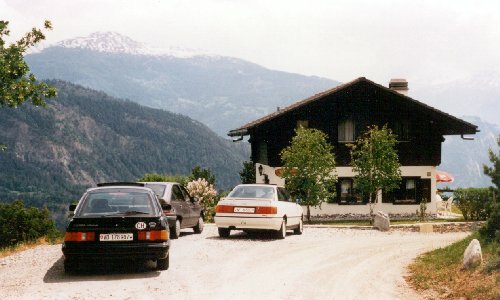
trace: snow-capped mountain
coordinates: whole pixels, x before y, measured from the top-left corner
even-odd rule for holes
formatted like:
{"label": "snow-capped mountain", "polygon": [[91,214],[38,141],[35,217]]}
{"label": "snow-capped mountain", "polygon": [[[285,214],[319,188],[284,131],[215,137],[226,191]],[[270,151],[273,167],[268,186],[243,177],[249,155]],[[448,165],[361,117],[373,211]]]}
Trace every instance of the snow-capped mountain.
{"label": "snow-capped mountain", "polygon": [[139,55],[166,56],[170,56],[184,58],[192,57],[200,55],[215,56],[200,49],[190,49],[174,46],[166,48],[159,48],[151,47],[145,44],[136,41],[128,37],[116,32],[95,32],[85,37],[78,37],[64,40],[51,45],[45,44],[41,45],[29,53],[37,53],[49,47],[59,47],[81,49],[85,49],[99,52],[128,54]]}
{"label": "snow-capped mountain", "polygon": [[82,48],[102,52],[126,53],[131,54],[144,54],[145,47],[140,43],[118,33],[114,32],[95,32],[86,37],[80,37],[64,40],[56,44],[56,46],[60,46],[68,48]]}
{"label": "snow-capped mountain", "polygon": [[212,55],[199,51],[188,51],[179,48],[159,49],[151,48],[128,37],[112,32],[98,32],[86,37],[80,37],[62,41],[37,53],[31,53],[25,57],[31,69],[39,79],[61,79],[105,92],[113,96],[129,99],[150,107],[159,108],[186,115],[205,124],[222,136],[232,129],[275,110],[277,106],[285,106],[308,96],[335,86],[339,83],[329,79],[271,70],[244,60],[231,57]]}

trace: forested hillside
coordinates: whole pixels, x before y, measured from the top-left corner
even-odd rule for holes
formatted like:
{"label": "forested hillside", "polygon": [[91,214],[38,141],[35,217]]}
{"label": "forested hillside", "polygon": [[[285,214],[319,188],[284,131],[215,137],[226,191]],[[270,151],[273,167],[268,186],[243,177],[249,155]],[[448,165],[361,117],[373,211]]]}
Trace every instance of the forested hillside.
{"label": "forested hillside", "polygon": [[243,161],[249,158],[249,151],[246,143],[233,143],[218,136],[204,125],[187,117],[161,110],[144,107],[132,102],[116,99],[99,92],[63,81],[51,81],[59,90],[59,96],[54,100],[49,100],[46,108],[26,105],[14,109],[8,108],[0,108],[0,140],[9,148],[0,154],[0,201],[11,201],[15,199],[22,199],[29,205],[33,204],[39,206],[47,204],[54,212],[61,202],[68,203],[78,198],[85,188],[93,186],[96,182],[118,180],[135,180],[145,173],[189,174],[192,168],[197,165],[211,169],[217,178],[218,188],[229,188],[239,181],[238,172],[241,168]]}

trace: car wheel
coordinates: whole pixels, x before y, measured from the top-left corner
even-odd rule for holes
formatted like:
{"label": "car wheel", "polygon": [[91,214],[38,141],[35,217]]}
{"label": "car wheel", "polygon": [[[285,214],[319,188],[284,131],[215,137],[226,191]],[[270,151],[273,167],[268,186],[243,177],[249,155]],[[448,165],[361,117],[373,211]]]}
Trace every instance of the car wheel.
{"label": "car wheel", "polygon": [[228,228],[218,228],[218,232],[220,237],[223,238],[228,238],[230,235],[230,229]]}
{"label": "car wheel", "polygon": [[286,236],[286,222],[287,221],[283,220],[280,228],[277,232],[276,235],[278,239],[284,239]]}
{"label": "car wheel", "polygon": [[204,222],[202,217],[200,216],[198,220],[197,226],[193,227],[194,233],[198,234],[202,233],[202,232],[204,228]]}
{"label": "car wheel", "polygon": [[181,226],[180,221],[181,220],[177,219],[174,226],[170,230],[171,234],[171,238],[174,239],[175,239],[179,238],[180,234]]}
{"label": "car wheel", "polygon": [[78,263],[72,260],[65,259],[64,262],[64,269],[65,273],[73,273],[77,271],[78,269]]}
{"label": "car wheel", "polygon": [[294,230],[294,234],[301,235],[303,232],[303,220],[301,216],[301,219],[300,219],[298,227],[295,229]]}
{"label": "car wheel", "polygon": [[159,270],[168,270],[169,266],[169,254],[167,257],[163,259],[159,259],[157,260],[157,264],[156,269]]}

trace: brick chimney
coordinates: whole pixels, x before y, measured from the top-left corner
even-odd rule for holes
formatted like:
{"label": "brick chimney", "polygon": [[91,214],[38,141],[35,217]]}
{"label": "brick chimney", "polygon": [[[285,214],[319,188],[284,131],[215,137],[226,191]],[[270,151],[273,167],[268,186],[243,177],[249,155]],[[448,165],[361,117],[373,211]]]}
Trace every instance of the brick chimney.
{"label": "brick chimney", "polygon": [[391,79],[389,84],[389,88],[406,96],[408,96],[408,83],[406,79]]}

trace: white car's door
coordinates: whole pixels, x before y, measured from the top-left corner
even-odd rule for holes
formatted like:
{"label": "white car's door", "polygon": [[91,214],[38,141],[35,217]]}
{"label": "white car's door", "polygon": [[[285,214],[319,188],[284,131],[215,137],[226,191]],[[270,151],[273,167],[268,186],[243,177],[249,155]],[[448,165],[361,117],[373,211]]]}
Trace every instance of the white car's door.
{"label": "white car's door", "polygon": [[278,195],[278,200],[279,204],[283,209],[284,213],[287,217],[287,226],[299,224],[300,219],[302,215],[302,208],[294,202],[290,195],[285,189],[278,187],[277,191]]}

